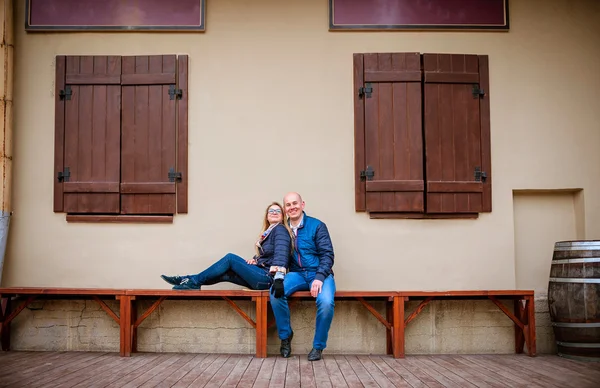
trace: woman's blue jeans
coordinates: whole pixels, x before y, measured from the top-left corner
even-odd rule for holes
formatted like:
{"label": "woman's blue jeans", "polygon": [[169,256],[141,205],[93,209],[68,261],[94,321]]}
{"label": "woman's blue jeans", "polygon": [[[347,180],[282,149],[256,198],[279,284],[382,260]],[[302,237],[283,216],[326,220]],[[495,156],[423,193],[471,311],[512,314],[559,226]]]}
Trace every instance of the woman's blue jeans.
{"label": "woman's blue jeans", "polygon": [[[309,290],[316,273],[312,272],[303,271],[301,272],[290,272],[285,275],[284,282],[284,296],[280,298],[276,298],[270,293],[271,306],[275,317],[279,337],[281,340],[288,339],[292,333],[292,329],[290,323],[290,311],[288,303],[288,297],[297,291],[305,291]],[[336,287],[333,275],[329,275],[323,282],[322,290],[316,299],[316,328],[313,343],[313,348],[321,350],[325,349],[327,344],[328,334],[334,315],[334,299]]]}
{"label": "woman's blue jeans", "polygon": [[257,290],[264,290],[268,289],[272,283],[272,279],[269,275],[267,269],[255,265],[249,264],[241,257],[231,253],[229,253],[205,270],[195,275],[189,275],[190,279],[199,286],[206,285],[212,285],[221,282],[228,282],[252,289]]}

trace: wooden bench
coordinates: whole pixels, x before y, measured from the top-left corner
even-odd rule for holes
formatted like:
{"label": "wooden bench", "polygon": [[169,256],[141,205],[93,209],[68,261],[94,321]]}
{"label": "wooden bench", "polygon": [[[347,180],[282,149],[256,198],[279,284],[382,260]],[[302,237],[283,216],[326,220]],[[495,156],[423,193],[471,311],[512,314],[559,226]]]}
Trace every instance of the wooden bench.
{"label": "wooden bench", "polygon": [[[225,290],[211,290],[185,291],[162,289],[136,289],[48,288],[0,288],[0,340],[3,350],[10,350],[10,322],[35,299],[94,299],[108,315],[120,325],[120,355],[127,357],[137,350],[137,328],[166,299],[183,299],[224,300],[245,320],[256,330],[256,358],[267,358],[267,331],[275,322],[267,322],[269,295],[269,291]],[[477,290],[470,291],[337,291],[334,299],[353,299],[358,301],[381,323],[386,327],[386,352],[396,358],[405,358],[405,328],[433,299],[471,300],[486,299],[492,302],[515,323],[515,353],[522,353],[526,343],[529,356],[536,356],[534,290]],[[256,311],[256,320],[251,319],[235,302],[235,300],[249,300],[254,302]],[[138,317],[136,302],[142,299],[155,299],[155,302]],[[308,291],[294,293],[290,298],[290,305],[301,299],[315,300]],[[405,303],[411,300],[422,300],[418,307],[405,318]],[[119,315],[112,311],[103,300],[109,298],[119,299]],[[386,307],[386,316],[381,315],[369,302],[382,301]],[[509,299],[514,301],[514,315],[498,299]],[[21,303],[13,309],[14,302]]]}
{"label": "wooden bench", "polygon": [[[395,341],[398,347],[398,353],[393,354],[396,357],[405,358],[405,328],[426,306],[433,299],[468,300],[488,299],[492,302],[507,316],[514,322],[515,334],[515,353],[523,353],[524,344],[527,344],[528,355],[534,357],[536,352],[535,315],[534,290],[471,290],[469,291],[441,291],[437,292],[409,291],[402,291],[397,294],[406,302],[412,299],[422,300],[415,310],[405,318],[405,314],[404,303],[401,303],[399,322],[403,322],[398,329],[400,341]],[[515,314],[511,313],[498,299],[508,299],[513,300]]]}
{"label": "wooden bench", "polygon": [[[117,289],[72,288],[0,288],[0,339],[2,350],[6,351],[10,350],[10,325],[13,319],[31,303],[35,300],[44,299],[72,299],[83,300],[88,299],[95,300],[101,307],[114,321],[118,323],[122,330],[123,322],[123,318],[127,315],[123,313],[123,304],[121,303],[120,314],[119,316],[109,308],[103,299],[119,299],[125,296],[125,290]],[[18,305],[13,308],[13,303]]]}
{"label": "wooden bench", "polygon": [[[124,296],[121,300],[122,310],[125,318],[122,322],[121,331],[121,356],[128,356],[137,351],[137,329],[142,322],[156,310],[165,299],[186,300],[202,299],[207,300],[224,300],[245,320],[256,330],[256,357],[261,358],[267,357],[267,302],[269,298],[269,291],[237,290],[174,290],[152,289],[132,289],[126,291]],[[250,300],[255,303],[256,315],[256,321],[251,319],[233,300]],[[154,303],[138,317],[136,302],[142,299],[156,299]]]}

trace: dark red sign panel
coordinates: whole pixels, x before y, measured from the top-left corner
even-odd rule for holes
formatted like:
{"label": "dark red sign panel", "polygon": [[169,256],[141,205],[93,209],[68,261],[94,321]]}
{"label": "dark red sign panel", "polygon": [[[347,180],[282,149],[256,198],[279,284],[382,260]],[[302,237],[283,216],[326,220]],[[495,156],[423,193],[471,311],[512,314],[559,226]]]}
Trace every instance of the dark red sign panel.
{"label": "dark red sign panel", "polygon": [[430,29],[449,30],[453,29],[500,30],[509,30],[508,0],[329,0],[330,30],[392,30],[415,29]]}
{"label": "dark red sign panel", "polygon": [[26,0],[26,31],[68,31],[72,30],[101,31],[178,30],[184,30],[205,31],[205,0]]}

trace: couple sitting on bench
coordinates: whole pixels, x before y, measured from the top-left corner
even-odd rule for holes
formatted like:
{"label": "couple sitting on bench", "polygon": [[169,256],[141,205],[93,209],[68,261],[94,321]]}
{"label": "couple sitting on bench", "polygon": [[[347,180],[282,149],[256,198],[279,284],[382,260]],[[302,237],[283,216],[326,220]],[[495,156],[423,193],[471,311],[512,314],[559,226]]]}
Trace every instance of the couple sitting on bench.
{"label": "couple sitting on bench", "polygon": [[334,251],[326,224],[315,218],[308,216],[304,211],[305,204],[299,193],[289,193],[284,198],[284,208],[275,201],[267,208],[264,219],[263,229],[256,243],[256,255],[251,259],[246,260],[230,252],[206,270],[194,275],[178,276],[160,276],[177,290],[189,290],[200,289],[202,285],[210,285],[222,282],[229,282],[256,290],[270,289],[270,299],[281,341],[280,352],[283,357],[290,357],[293,334],[290,322],[290,312],[288,304],[288,297],[297,291],[310,291],[312,296],[317,299],[316,328],[313,343],[313,348],[308,355],[308,360],[313,361],[320,360],[328,338],[328,334],[334,314],[334,297],[336,288],[332,269],[334,262]]}

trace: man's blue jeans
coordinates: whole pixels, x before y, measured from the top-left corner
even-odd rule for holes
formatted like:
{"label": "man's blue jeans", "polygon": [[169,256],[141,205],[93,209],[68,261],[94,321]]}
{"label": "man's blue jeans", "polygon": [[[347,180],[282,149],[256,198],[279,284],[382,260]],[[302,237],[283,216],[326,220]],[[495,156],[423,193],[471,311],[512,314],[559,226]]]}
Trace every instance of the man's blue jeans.
{"label": "man's blue jeans", "polygon": [[[315,276],[314,272],[290,272],[284,276],[284,296],[280,298],[276,298],[270,293],[270,299],[277,326],[279,338],[282,340],[287,339],[291,336],[292,330],[290,323],[290,312],[288,302],[288,296],[297,291],[309,291]],[[316,328],[313,343],[313,348],[320,350],[326,349],[329,330],[333,319],[335,306],[334,299],[336,288],[333,275],[329,275],[323,282],[322,290],[316,299],[317,310],[316,315]]]}
{"label": "man's blue jeans", "polygon": [[249,264],[242,258],[232,253],[229,253],[205,270],[195,275],[189,275],[190,279],[199,286],[215,284],[221,282],[229,282],[256,290],[263,290],[268,289],[272,283],[272,279],[269,275],[267,269],[255,265]]}

